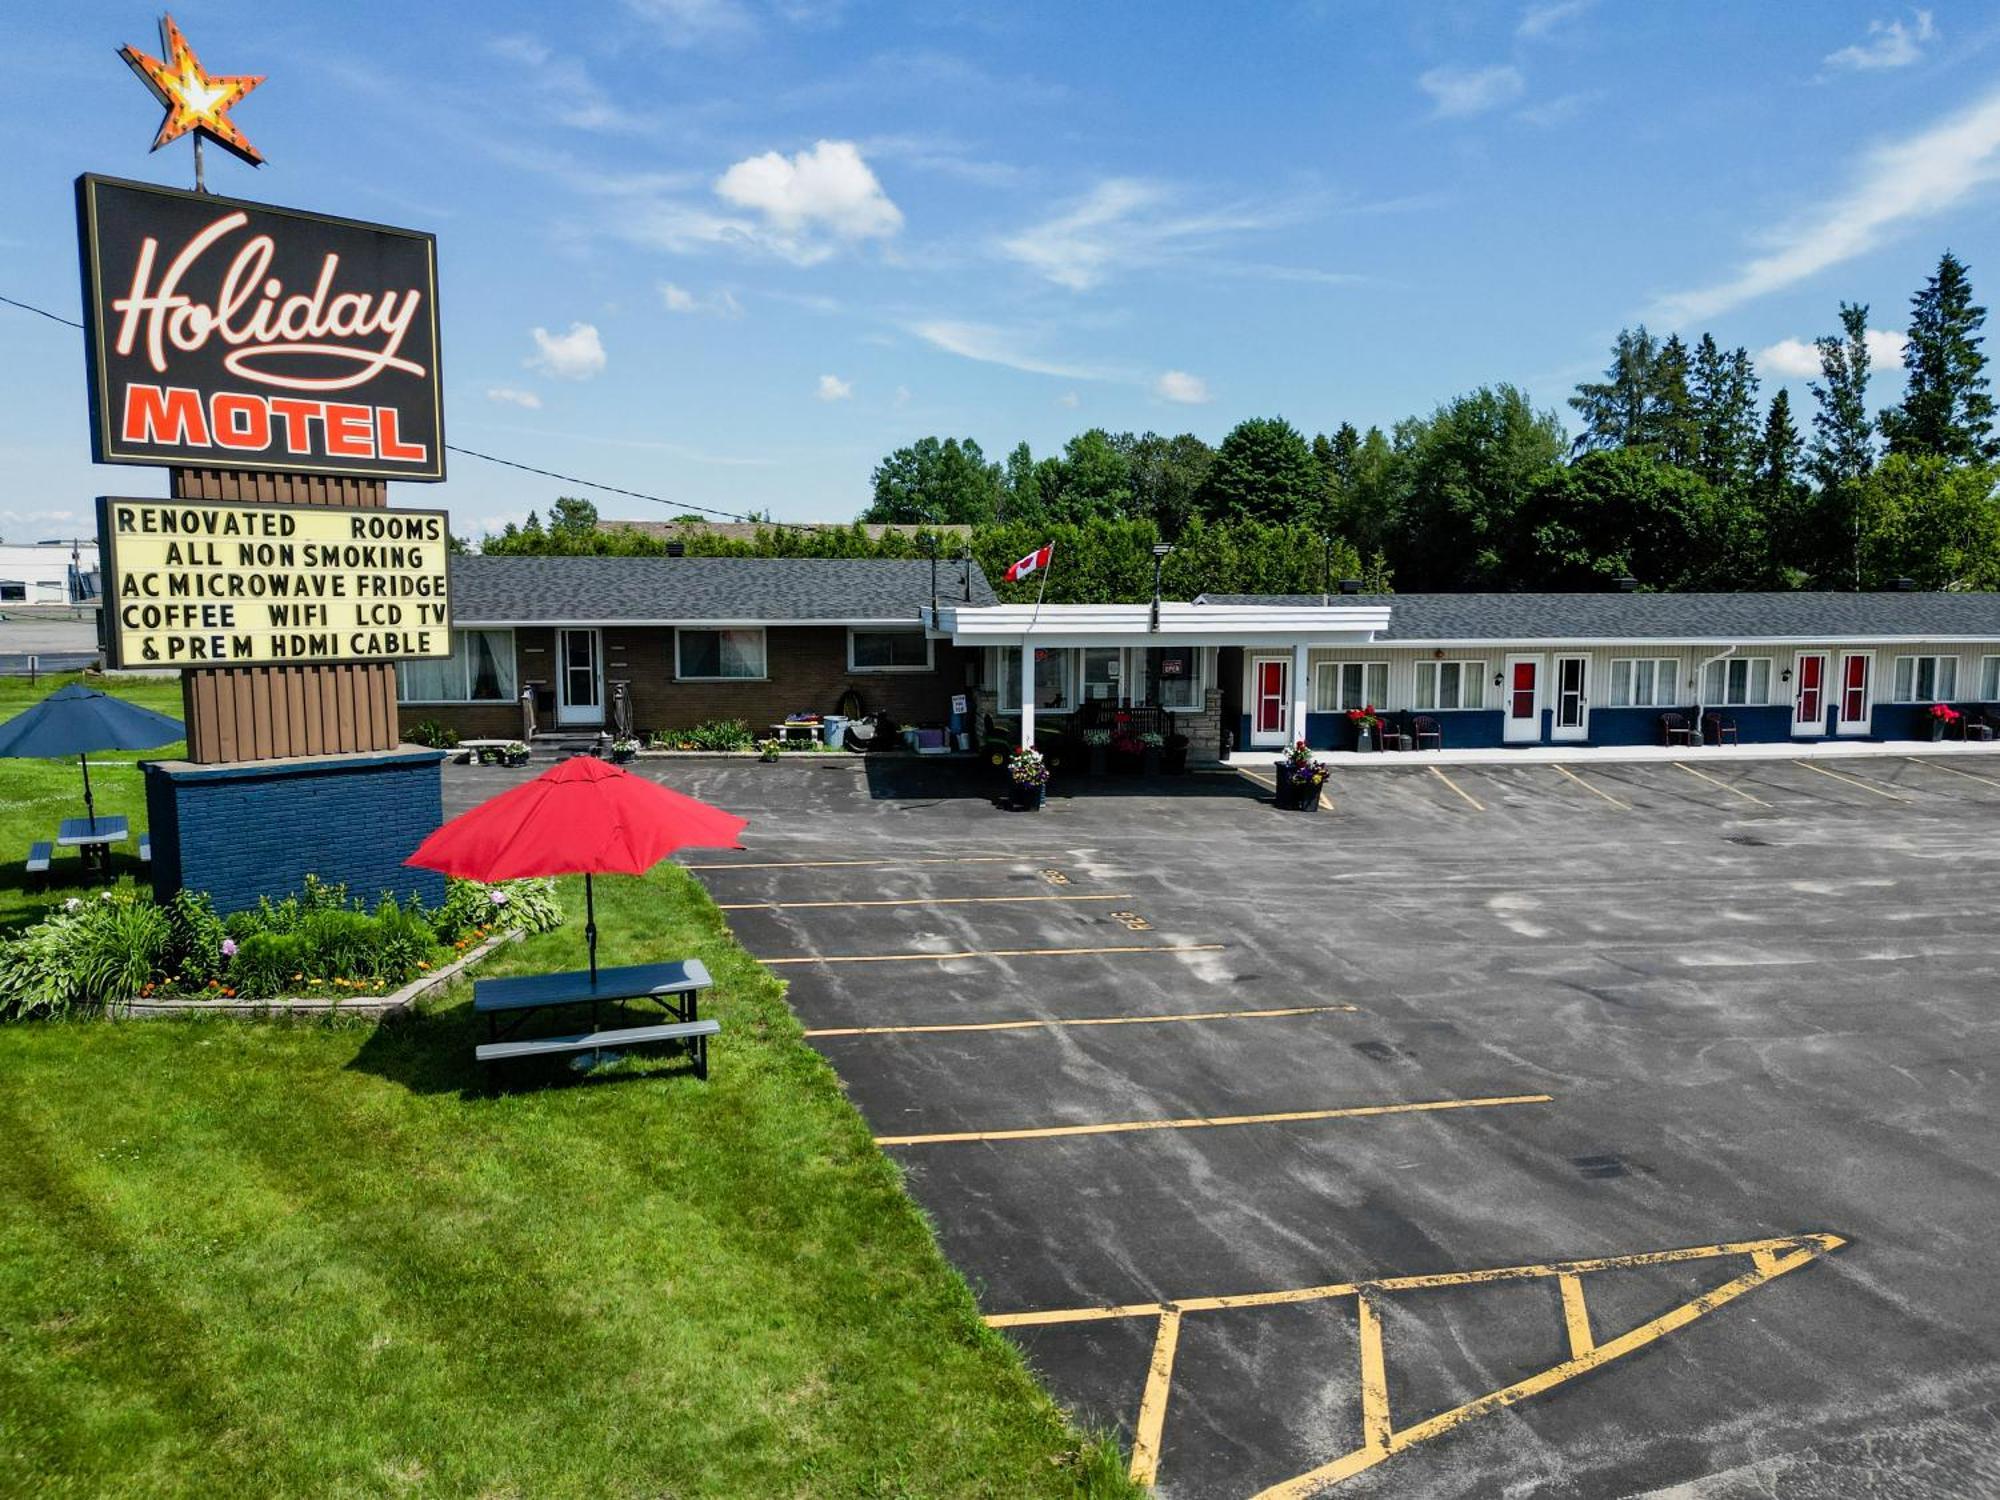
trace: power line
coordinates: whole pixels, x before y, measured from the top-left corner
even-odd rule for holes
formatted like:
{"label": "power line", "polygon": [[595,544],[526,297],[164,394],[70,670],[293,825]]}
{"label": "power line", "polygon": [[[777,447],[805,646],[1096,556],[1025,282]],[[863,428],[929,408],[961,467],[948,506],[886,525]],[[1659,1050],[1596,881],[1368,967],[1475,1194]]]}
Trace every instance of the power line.
{"label": "power line", "polygon": [[85,326],[80,322],[73,320],[39,307],[4,296],[0,296],[0,302],[38,315],[73,328],[81,329]]}

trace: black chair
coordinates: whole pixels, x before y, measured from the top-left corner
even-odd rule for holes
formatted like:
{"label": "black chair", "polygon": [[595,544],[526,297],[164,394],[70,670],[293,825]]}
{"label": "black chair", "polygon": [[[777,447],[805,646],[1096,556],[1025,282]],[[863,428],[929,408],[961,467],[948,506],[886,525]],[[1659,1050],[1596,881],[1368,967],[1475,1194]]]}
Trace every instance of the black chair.
{"label": "black chair", "polygon": [[1381,714],[1377,733],[1380,752],[1385,752],[1389,750],[1406,751],[1413,747],[1413,738],[1396,716],[1385,713]]}
{"label": "black chair", "polygon": [[1440,750],[1444,747],[1440,722],[1431,716],[1417,715],[1411,721],[1411,736],[1416,749],[1421,750],[1428,741]]}
{"label": "black chair", "polygon": [[1994,729],[1982,705],[1959,706],[1959,719],[1947,724],[1947,735],[1968,741],[1991,741],[1994,737]]}
{"label": "black chair", "polygon": [[1734,720],[1711,712],[1705,716],[1702,721],[1707,742],[1711,744],[1740,743],[1737,726]]}
{"label": "black chair", "polygon": [[1694,731],[1686,715],[1677,711],[1670,711],[1659,715],[1659,726],[1662,744],[1668,747],[1678,744],[1692,746],[1694,742]]}

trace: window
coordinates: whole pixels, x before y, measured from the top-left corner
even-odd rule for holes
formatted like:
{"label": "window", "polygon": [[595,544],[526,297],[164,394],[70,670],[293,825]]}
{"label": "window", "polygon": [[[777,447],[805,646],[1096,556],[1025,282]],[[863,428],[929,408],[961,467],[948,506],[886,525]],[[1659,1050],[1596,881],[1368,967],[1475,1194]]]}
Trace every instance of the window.
{"label": "window", "polygon": [[858,629],[849,630],[849,670],[857,672],[909,672],[926,671],[932,668],[932,643],[921,628]]}
{"label": "window", "polygon": [[1085,648],[1082,654],[1083,680],[1083,696],[1086,701],[1102,701],[1116,703],[1122,695],[1122,651],[1117,648]]}
{"label": "window", "polygon": [[1769,700],[1771,661],[1765,658],[1728,658],[1708,663],[1705,671],[1703,701],[1707,707],[1765,705]]}
{"label": "window", "polygon": [[1201,677],[1201,650],[1195,647],[1148,648],[1145,658],[1145,668],[1156,705],[1171,710],[1197,710],[1203,706],[1203,687]]}
{"label": "window", "polygon": [[1954,656],[1900,656],[1895,658],[1892,699],[1899,702],[1948,702],[1956,697],[1958,659]]}
{"label": "window", "polygon": [[1991,702],[2000,701],[2000,656],[1986,656],[1981,659],[1980,682],[1980,698],[1982,702]]}
{"label": "window", "polygon": [[1417,663],[1415,705],[1417,709],[1477,709],[1483,707],[1483,687],[1487,667],[1484,661],[1429,661]]}
{"label": "window", "polygon": [[1361,707],[1382,707],[1386,702],[1388,667],[1386,662],[1321,662],[1316,667],[1313,712],[1339,712]]}
{"label": "window", "polygon": [[765,634],[762,629],[681,629],[676,631],[676,677],[682,679],[709,680],[754,680],[766,677],[766,653]]}
{"label": "window", "polygon": [[[1035,648],[1035,705],[1038,711],[1068,711],[1072,706],[1072,676],[1075,651],[1054,648]],[[999,702],[1002,712],[1018,713],[1020,709],[1021,664],[1019,648],[1007,647],[1000,650]]]}
{"label": "window", "polygon": [[456,702],[509,702],[517,696],[515,652],[511,630],[462,630],[453,632],[453,652],[450,658],[406,660],[398,663],[399,699],[405,703]]}
{"label": "window", "polygon": [[0,603],[9,602],[27,602],[27,587],[24,581],[0,580]]}
{"label": "window", "polygon": [[1679,662],[1675,659],[1636,658],[1632,659],[1613,659],[1610,664],[1610,706],[1669,707],[1678,702],[1678,684]]}

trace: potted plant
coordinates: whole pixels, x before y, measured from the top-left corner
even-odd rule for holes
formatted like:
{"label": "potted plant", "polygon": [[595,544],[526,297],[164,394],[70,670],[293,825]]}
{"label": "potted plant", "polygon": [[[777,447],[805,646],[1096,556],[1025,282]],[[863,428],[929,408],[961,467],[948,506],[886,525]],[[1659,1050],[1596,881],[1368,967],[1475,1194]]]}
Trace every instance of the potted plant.
{"label": "potted plant", "polygon": [[1098,727],[1085,729],[1081,734],[1082,741],[1087,750],[1087,769],[1090,774],[1101,775],[1106,771],[1108,750],[1112,737],[1109,729]]}
{"label": "potted plant", "polygon": [[1170,774],[1185,774],[1191,741],[1185,733],[1176,732],[1165,736],[1163,751],[1164,770]]}
{"label": "potted plant", "polygon": [[1142,770],[1145,747],[1139,734],[1127,726],[1121,726],[1113,731],[1108,750],[1111,769],[1122,774],[1137,774]]}
{"label": "potted plant", "polygon": [[524,743],[515,740],[500,748],[501,762],[507,767],[518,768],[528,766],[530,759],[530,748]]}
{"label": "potted plant", "polygon": [[1355,731],[1355,750],[1360,753],[1375,750],[1382,718],[1371,704],[1361,708],[1349,710],[1347,716]]}
{"label": "potted plant", "polygon": [[1934,703],[1928,708],[1929,739],[1934,742],[1943,741],[1948,727],[1961,721],[1963,716],[1957,709],[1942,703]]}
{"label": "potted plant", "polygon": [[1139,736],[1142,749],[1143,770],[1149,775],[1156,774],[1160,768],[1161,755],[1165,742],[1165,737],[1157,731],[1144,731]]}
{"label": "potted plant", "polygon": [[636,738],[619,738],[613,740],[611,747],[612,762],[622,764],[630,761],[639,753],[640,743]]}
{"label": "potted plant", "polygon": [[1330,772],[1327,763],[1317,760],[1304,741],[1300,739],[1276,764],[1277,806],[1288,809],[1313,810],[1319,808],[1321,791]]}
{"label": "potted plant", "polygon": [[1006,762],[1010,783],[1011,804],[1015,810],[1039,810],[1045,803],[1050,771],[1049,763],[1039,751],[1029,746],[1016,749]]}
{"label": "potted plant", "polygon": [[779,760],[784,748],[784,741],[777,737],[766,737],[755,742],[760,761],[766,763],[775,763]]}

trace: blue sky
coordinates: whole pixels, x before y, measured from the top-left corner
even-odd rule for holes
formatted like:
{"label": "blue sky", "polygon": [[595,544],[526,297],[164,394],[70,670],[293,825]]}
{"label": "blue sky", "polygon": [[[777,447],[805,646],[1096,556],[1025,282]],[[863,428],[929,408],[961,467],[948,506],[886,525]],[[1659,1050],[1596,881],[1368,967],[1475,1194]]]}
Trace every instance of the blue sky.
{"label": "blue sky", "polygon": [[[1748,345],[1803,400],[1809,339],[1834,327],[1839,299],[1866,300],[1889,331],[1946,244],[1965,257],[1987,302],[2000,294],[2000,23],[1991,6],[1515,0],[1511,3],[867,4],[860,0],[638,0],[310,5],[191,0],[173,12],[210,72],[269,74],[236,118],[270,163],[258,172],[211,151],[210,187],[222,193],[425,228],[440,235],[448,436],[455,443],[698,504],[806,520],[852,516],[880,455],[927,432],[975,436],[995,458],[1023,437],[1044,453],[1087,425],[1222,435],[1240,418],[1279,412],[1305,430],[1391,422],[1482,383],[1511,379],[1559,410],[1574,383],[1601,367],[1617,328],[1639,320]],[[83,169],[187,185],[186,145],[146,154],[160,110],[113,53],[125,41],[156,50],[156,10],[79,0],[10,19],[12,148],[0,155],[0,292],[73,315],[78,305],[71,181]],[[0,534],[19,540],[84,527],[94,493],[163,493],[165,473],[89,464],[80,334],[0,307]],[[561,486],[454,455],[448,484],[396,487],[402,503],[448,505],[457,530],[477,532],[546,505]],[[659,507],[598,497],[605,514],[660,515]],[[1877,402],[1899,386],[1889,338]]]}

